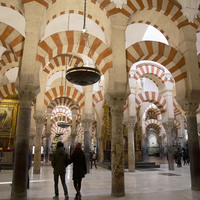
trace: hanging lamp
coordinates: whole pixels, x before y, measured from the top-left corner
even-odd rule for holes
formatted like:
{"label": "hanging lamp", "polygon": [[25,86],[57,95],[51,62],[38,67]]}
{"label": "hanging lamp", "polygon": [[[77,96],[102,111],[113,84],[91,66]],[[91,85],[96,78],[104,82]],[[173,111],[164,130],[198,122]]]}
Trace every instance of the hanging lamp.
{"label": "hanging lamp", "polygon": [[56,137],[59,137],[64,134],[62,132],[58,132],[57,134],[56,132]]}
{"label": "hanging lamp", "polygon": [[[80,37],[84,36],[85,43],[85,47],[87,47],[88,44],[89,51],[88,54],[90,54],[94,64],[94,68],[86,65],[84,65],[80,67],[74,67],[67,70],[66,71],[66,79],[70,82],[74,84],[84,86],[91,85],[95,83],[100,80],[101,76],[101,75],[100,71],[96,68],[96,64],[93,59],[92,56],[91,50],[89,44],[88,37],[86,31],[86,0],[85,0],[84,5],[84,16],[83,29]],[[73,59],[73,55],[72,58],[70,59]],[[70,62],[71,64],[71,61]]]}

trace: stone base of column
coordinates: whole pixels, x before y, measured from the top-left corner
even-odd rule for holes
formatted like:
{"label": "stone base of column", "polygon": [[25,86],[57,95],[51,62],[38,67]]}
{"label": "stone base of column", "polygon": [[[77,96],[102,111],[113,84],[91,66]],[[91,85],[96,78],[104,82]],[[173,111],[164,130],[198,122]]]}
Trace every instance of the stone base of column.
{"label": "stone base of column", "polygon": [[11,196],[11,200],[27,200],[27,193],[26,192],[24,193],[17,193],[17,194],[14,192],[12,192]]}
{"label": "stone base of column", "polygon": [[40,174],[40,169],[34,169],[33,172],[33,174]]}

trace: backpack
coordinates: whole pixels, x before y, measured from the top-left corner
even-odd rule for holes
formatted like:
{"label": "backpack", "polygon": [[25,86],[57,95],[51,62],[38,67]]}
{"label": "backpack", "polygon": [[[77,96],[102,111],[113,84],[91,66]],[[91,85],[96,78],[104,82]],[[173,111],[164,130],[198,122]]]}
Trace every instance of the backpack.
{"label": "backpack", "polygon": [[96,154],[94,153],[92,157],[94,159],[96,159]]}

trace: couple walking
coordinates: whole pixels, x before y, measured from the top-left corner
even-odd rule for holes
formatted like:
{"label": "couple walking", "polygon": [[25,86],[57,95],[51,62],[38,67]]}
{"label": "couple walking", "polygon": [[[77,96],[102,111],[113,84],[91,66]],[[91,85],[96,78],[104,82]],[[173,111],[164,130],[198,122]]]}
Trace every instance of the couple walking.
{"label": "couple walking", "polygon": [[81,186],[81,182],[87,171],[85,155],[81,148],[81,144],[79,143],[76,145],[74,150],[69,160],[68,156],[69,155],[65,152],[63,143],[58,141],[56,149],[52,156],[52,161],[51,163],[54,170],[54,181],[55,197],[52,198],[56,200],[59,199],[58,183],[59,177],[60,175],[61,182],[63,187],[65,198],[65,200],[69,199],[67,187],[65,182],[65,178],[66,168],[69,164],[73,163],[73,179],[74,187],[77,193],[75,199],[77,200],[81,199],[81,192],[80,194]]}

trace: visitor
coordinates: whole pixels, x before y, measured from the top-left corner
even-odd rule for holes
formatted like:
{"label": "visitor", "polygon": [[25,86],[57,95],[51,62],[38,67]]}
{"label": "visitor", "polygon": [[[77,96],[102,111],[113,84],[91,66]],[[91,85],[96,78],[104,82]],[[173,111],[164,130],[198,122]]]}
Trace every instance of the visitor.
{"label": "visitor", "polygon": [[1,165],[1,163],[3,159],[4,155],[3,149],[1,145],[0,148],[0,173],[2,168]]}
{"label": "visitor", "polygon": [[90,157],[91,165],[91,170],[94,162],[95,169],[96,168],[97,170],[96,161],[97,157],[95,152],[93,151],[92,150]]}
{"label": "visitor", "polygon": [[59,199],[59,192],[58,187],[59,175],[61,180],[64,192],[65,198],[65,200],[67,200],[69,199],[68,194],[68,192],[65,180],[66,167],[68,166],[68,154],[65,152],[63,143],[60,140],[57,144],[56,150],[53,154],[51,163],[54,170],[54,184],[55,196],[52,198],[56,200]]}
{"label": "visitor", "polygon": [[32,153],[30,149],[28,151],[28,167],[27,180],[27,189],[31,188],[29,186],[30,184],[29,171],[32,165]]}
{"label": "visitor", "polygon": [[74,183],[74,187],[76,191],[76,194],[75,199],[77,200],[81,199],[81,195],[80,190],[81,192],[81,186],[82,178],[84,178],[86,173],[87,173],[86,158],[84,153],[82,149],[81,148],[81,143],[77,143],[79,144],[76,144],[75,148],[70,158],[70,159],[69,163],[73,163],[73,178],[72,178]]}

